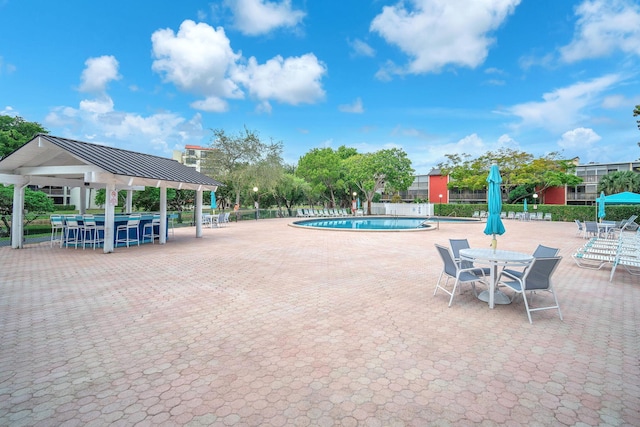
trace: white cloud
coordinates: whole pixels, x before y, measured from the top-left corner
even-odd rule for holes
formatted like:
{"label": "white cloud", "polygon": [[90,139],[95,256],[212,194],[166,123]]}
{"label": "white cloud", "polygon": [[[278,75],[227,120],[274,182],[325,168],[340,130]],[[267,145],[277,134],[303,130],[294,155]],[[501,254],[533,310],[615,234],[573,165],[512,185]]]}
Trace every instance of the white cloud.
{"label": "white cloud", "polygon": [[581,127],[565,132],[557,143],[561,148],[571,150],[578,149],[581,151],[591,148],[595,143],[601,140],[601,138],[596,132],[589,128]]}
{"label": "white cloud", "polygon": [[106,89],[106,87],[111,81],[120,79],[121,77],[118,73],[119,64],[114,56],[100,56],[102,57],[90,58],[85,61],[86,66],[81,75],[81,83],[78,89],[79,91],[89,93],[103,93]]}
{"label": "white cloud", "polygon": [[324,98],[325,92],[322,88],[321,79],[326,73],[326,67],[312,54],[306,54],[299,57],[293,57],[285,58],[277,56],[260,65],[254,57],[250,58],[245,66],[238,66],[233,76],[235,80],[241,83],[248,89],[252,96],[260,100],[272,99],[281,102],[294,105],[302,103],[313,103]]}
{"label": "white cloud", "polygon": [[191,104],[192,108],[213,112],[222,112],[228,109],[227,100],[244,98],[244,88],[259,102],[258,109],[264,112],[271,111],[270,100],[295,105],[302,103],[313,103],[324,98],[325,93],[322,87],[321,80],[327,71],[325,65],[312,54],[285,58],[278,56],[268,60],[263,64],[259,64],[254,56],[243,63],[242,55],[234,53],[223,28],[215,29],[206,24],[186,20],[181,25],[177,35],[170,29],[157,30],[152,36],[153,52],[156,59],[153,63],[153,70],[163,75],[166,82],[173,83],[181,90],[203,96],[203,100],[196,101]]}
{"label": "white cloud", "polygon": [[[105,112],[97,111],[95,107],[100,102],[82,101],[81,108],[77,109],[70,107],[57,107],[51,110],[44,120],[45,124],[62,128],[65,135],[75,135],[78,139],[88,138],[88,135],[96,134],[100,135],[105,139],[115,139],[127,144],[139,145],[143,147],[150,142],[154,148],[169,155],[173,146],[191,143],[199,144],[204,134],[200,114],[196,114],[192,119],[188,120],[174,113],[166,112],[145,116],[134,113],[122,112],[113,110]],[[135,150],[140,148],[134,146],[122,147]],[[142,152],[148,152],[144,148]]]}
{"label": "white cloud", "polygon": [[504,70],[498,69],[500,68],[491,67],[484,70],[486,71],[483,71],[487,74],[494,74],[503,75],[505,74]]}
{"label": "white cloud", "polygon": [[529,102],[515,105],[506,109],[507,113],[518,117],[522,120],[519,126],[541,127],[556,132],[572,127],[584,117],[583,110],[597,103],[600,99],[603,92],[609,89],[622,79],[618,74],[610,74],[585,82],[581,82],[543,94],[541,102]]}
{"label": "white cloud", "polygon": [[229,70],[241,56],[233,52],[228,39],[223,28],[216,29],[204,23],[196,23],[190,20],[186,20],[181,24],[177,35],[170,29],[157,30],[152,35],[152,49],[155,59],[152,65],[152,69],[163,76],[165,81],[172,83],[182,90],[210,97],[231,98],[242,98],[242,92],[234,81],[227,77]]}
{"label": "white cloud", "polygon": [[82,100],[80,103],[80,110],[88,112],[88,113],[105,114],[113,111],[114,104],[111,98],[107,96],[103,96],[92,100]]}
{"label": "white cloud", "polygon": [[516,149],[518,145],[518,143],[507,134],[504,134],[499,137],[497,141],[498,145],[505,148]]}
{"label": "white cloud", "polygon": [[357,98],[352,104],[347,104],[339,105],[338,109],[342,112],[349,113],[357,113],[359,114],[364,112],[364,110],[361,98]]}
{"label": "white cloud", "polygon": [[[120,77],[117,72],[117,60],[113,57],[104,56],[99,58],[92,58],[86,62],[87,66],[82,74],[81,90],[89,92],[97,92],[96,98],[82,100],[77,108],[62,106],[53,108],[44,119],[45,124],[63,129],[63,134],[80,139],[91,139],[98,135],[105,139],[116,139],[128,144],[150,144],[167,155],[175,145],[183,145],[188,141],[199,143],[204,133],[199,113],[189,120],[170,112],[165,112],[144,116],[139,114],[119,111],[115,110],[113,99],[105,92],[108,82]],[[140,148],[135,146],[124,147],[135,150]]]}
{"label": "white cloud", "polygon": [[[456,145],[464,149],[459,152],[469,151],[469,148],[476,148],[480,149],[485,147],[483,140],[475,133],[466,136],[458,141]],[[466,151],[465,149],[466,146]]]}
{"label": "white cloud", "polygon": [[284,0],[279,2],[263,0],[227,0],[226,4],[232,11],[234,15],[234,24],[243,34],[253,36],[265,34],[280,27],[294,27],[300,23],[306,14],[302,11],[292,9],[291,0]]}
{"label": "white cloud", "polygon": [[360,39],[356,39],[352,41],[349,40],[347,41],[350,47],[352,48],[354,57],[355,56],[374,57],[376,52],[370,45]]}
{"label": "white cloud", "polygon": [[[618,94],[616,95],[606,96],[602,102],[602,108],[609,109],[624,108],[628,108],[633,105],[635,105],[634,100],[630,99],[623,95]],[[640,98],[637,99],[640,100]]]}
{"label": "white cloud", "polygon": [[457,153],[465,153],[470,155],[473,157],[486,153],[489,149],[482,139],[478,134],[474,133],[469,135],[468,135],[455,142],[447,141],[441,138],[438,142],[430,143],[427,147],[428,158],[431,164],[436,164],[446,160],[446,154]]}
{"label": "white cloud", "polygon": [[[414,74],[439,71],[448,64],[473,68],[483,63],[494,40],[489,34],[500,26],[509,15],[513,13],[520,0],[466,0],[453,2],[449,0],[408,0],[392,6],[385,6],[380,14],[373,19],[369,30],[377,33],[389,43],[395,45],[411,58],[402,72]],[[386,76],[389,69],[382,76]]]}
{"label": "white cloud", "polygon": [[213,96],[207,98],[203,100],[198,100],[191,103],[190,106],[195,109],[210,112],[226,112],[228,109],[228,103],[224,100],[217,97]]}
{"label": "white cloud", "polygon": [[9,106],[5,106],[4,109],[0,109],[0,115],[4,115],[11,116],[15,117],[19,115],[18,113],[13,107]]}
{"label": "white cloud", "polygon": [[607,56],[618,50],[628,54],[640,55],[640,7],[637,2],[626,0],[586,0],[576,8],[577,22],[573,40],[567,45],[560,49],[561,58],[566,62],[575,62],[583,59]]}

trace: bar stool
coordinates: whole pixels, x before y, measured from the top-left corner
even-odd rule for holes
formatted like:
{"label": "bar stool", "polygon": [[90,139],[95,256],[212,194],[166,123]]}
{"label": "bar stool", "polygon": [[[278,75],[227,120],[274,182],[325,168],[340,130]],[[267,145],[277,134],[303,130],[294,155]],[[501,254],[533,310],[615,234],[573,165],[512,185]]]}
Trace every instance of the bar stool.
{"label": "bar stool", "polygon": [[177,216],[177,214],[171,214],[168,216],[169,222],[169,227],[171,231],[171,235],[174,236],[175,232],[175,227],[174,220]]}
{"label": "bar stool", "polygon": [[58,215],[50,215],[51,229],[51,236],[50,243],[52,248],[54,242],[59,242],[61,248],[64,240],[64,221],[62,216]]}
{"label": "bar stool", "polygon": [[[140,241],[140,232],[139,227],[141,215],[130,215],[126,223],[119,225],[116,229],[116,245],[119,243],[125,243],[128,248],[130,244],[136,242],[139,247]],[[135,234],[135,238],[131,237],[130,230],[134,230]],[[124,237],[120,237],[121,232],[124,232]]]}
{"label": "bar stool", "polygon": [[[143,229],[143,233],[142,238],[143,242],[147,236],[150,238],[153,245],[155,242],[155,238],[160,236],[160,215],[156,215],[154,214],[150,222],[144,224]],[[158,231],[156,234],[155,230],[157,226]]]}
{"label": "bar stool", "polygon": [[65,218],[64,231],[64,241],[66,247],[68,248],[69,244],[73,244],[76,249],[79,244],[83,244],[82,235],[82,227],[79,222],[76,216],[69,216]]}
{"label": "bar stool", "polygon": [[[88,243],[92,244],[94,251],[96,246],[104,242],[104,225],[98,225],[93,215],[83,215],[83,227],[82,232],[83,236],[83,249],[85,248],[85,244]],[[99,235],[102,230],[102,237]]]}

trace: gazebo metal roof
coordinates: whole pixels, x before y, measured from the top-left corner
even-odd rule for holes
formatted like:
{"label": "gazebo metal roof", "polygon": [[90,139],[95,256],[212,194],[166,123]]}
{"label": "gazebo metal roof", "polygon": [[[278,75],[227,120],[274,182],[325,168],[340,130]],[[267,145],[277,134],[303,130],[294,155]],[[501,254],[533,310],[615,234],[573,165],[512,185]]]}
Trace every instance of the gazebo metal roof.
{"label": "gazebo metal roof", "polygon": [[12,222],[12,248],[21,248],[23,241],[24,188],[29,185],[46,186],[59,186],[87,188],[105,188],[109,195],[105,208],[105,217],[104,252],[109,253],[114,251],[114,207],[117,202],[117,189],[137,190],[149,186],[161,189],[160,200],[160,244],[166,243],[167,217],[166,188],[196,190],[194,213],[196,225],[196,237],[202,237],[202,191],[214,191],[222,184],[216,180],[174,160],[146,154],[43,134],[38,134],[30,141],[0,160],[0,184],[14,184],[14,192]]}
{"label": "gazebo metal roof", "polygon": [[43,134],[39,134],[30,141],[7,156],[0,160],[0,183],[11,184],[23,182],[22,177],[28,176],[31,184],[38,185],[81,186],[104,187],[105,183],[114,182],[120,189],[136,186],[151,186],[158,187],[162,185],[168,188],[215,191],[222,184],[216,180],[172,159],[101,145]]}

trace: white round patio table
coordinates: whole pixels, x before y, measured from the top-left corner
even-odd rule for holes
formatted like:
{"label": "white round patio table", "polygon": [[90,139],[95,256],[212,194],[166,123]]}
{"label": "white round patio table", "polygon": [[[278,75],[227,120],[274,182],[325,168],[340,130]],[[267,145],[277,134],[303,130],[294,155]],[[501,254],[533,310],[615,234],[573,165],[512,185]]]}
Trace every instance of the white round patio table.
{"label": "white round patio table", "polygon": [[508,296],[497,289],[497,284],[498,274],[497,272],[498,266],[504,266],[508,265],[521,267],[529,265],[533,261],[533,256],[529,254],[512,251],[502,250],[495,250],[491,248],[469,248],[460,250],[460,258],[471,261],[475,264],[487,264],[491,267],[490,274],[489,290],[481,292],[478,296],[479,299],[488,303],[490,308],[493,309],[495,304],[508,304],[511,302]]}
{"label": "white round patio table", "polygon": [[616,226],[615,222],[611,222],[605,221],[603,222],[599,222],[597,223],[598,235],[601,237],[609,237],[612,232],[612,229]]}

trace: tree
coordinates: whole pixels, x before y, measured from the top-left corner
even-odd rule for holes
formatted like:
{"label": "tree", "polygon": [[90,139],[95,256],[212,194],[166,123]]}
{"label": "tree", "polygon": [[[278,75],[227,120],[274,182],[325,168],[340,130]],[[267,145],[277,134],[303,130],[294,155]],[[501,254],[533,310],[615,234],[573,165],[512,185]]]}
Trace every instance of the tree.
{"label": "tree", "polygon": [[35,137],[39,133],[48,133],[48,131],[37,122],[26,122],[23,118],[4,115],[0,115],[0,160],[11,153]]}
{"label": "tree", "polygon": [[[640,116],[640,105],[636,105],[633,112],[633,116],[635,117]],[[638,129],[640,130],[640,120],[637,120]]]}
{"label": "tree", "polygon": [[327,200],[332,208],[336,205],[336,193],[339,189],[344,188],[344,183],[342,165],[342,161],[351,155],[355,154],[355,150],[349,151],[344,147],[340,147],[337,152],[330,148],[316,148],[312,150],[299,159],[296,175],[306,180],[311,186],[312,192]]}
{"label": "tree", "polygon": [[[213,130],[211,147],[215,150],[204,160],[206,169],[215,171],[215,178],[223,183],[227,188],[223,191],[235,199],[235,203],[240,204],[241,194],[251,200],[251,190],[254,186],[259,188],[260,192],[271,193],[282,172],[282,151],[283,147],[281,142],[263,143],[256,132],[250,130],[245,128],[236,135],[227,135],[224,130],[220,129]],[[268,170],[275,167],[275,170]]]}
{"label": "tree", "polygon": [[640,174],[633,171],[616,171],[603,176],[598,185],[598,191],[603,191],[607,195],[626,191],[635,192],[640,192]]}
{"label": "tree", "polygon": [[[55,211],[53,202],[45,193],[38,191],[34,191],[27,187],[24,196],[24,207],[25,211],[24,220],[24,226],[33,221],[40,215]],[[10,224],[8,219],[12,217],[13,209],[13,195],[14,189],[12,185],[10,186],[0,186],[0,220],[6,231],[2,232],[2,228],[0,225],[0,234],[10,234]]]}
{"label": "tree", "polygon": [[352,182],[364,195],[367,202],[367,214],[371,214],[371,204],[376,194],[386,186],[397,191],[404,191],[412,184],[414,171],[411,166],[411,162],[404,151],[400,149],[395,148],[381,150],[374,153],[361,154],[349,157],[344,160],[347,181]]}
{"label": "tree", "polygon": [[308,196],[311,189],[310,185],[305,180],[290,173],[284,173],[275,188],[275,196],[276,202],[279,208],[283,205],[288,211],[290,216],[292,214],[292,208],[296,205],[302,204]]}
{"label": "tree", "polygon": [[492,162],[498,164],[503,181],[502,190],[509,195],[512,203],[530,197],[535,191],[541,192],[550,187],[564,185],[577,185],[583,180],[574,174],[575,165],[572,161],[559,158],[559,153],[553,152],[542,157],[536,158],[528,153],[506,148],[493,152],[489,152],[477,158],[473,159],[467,154],[460,155],[456,154],[446,156],[448,160],[438,165],[443,175],[450,175],[451,181],[448,188],[479,190],[487,188],[486,178]]}

